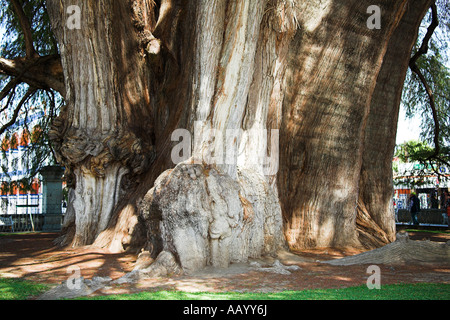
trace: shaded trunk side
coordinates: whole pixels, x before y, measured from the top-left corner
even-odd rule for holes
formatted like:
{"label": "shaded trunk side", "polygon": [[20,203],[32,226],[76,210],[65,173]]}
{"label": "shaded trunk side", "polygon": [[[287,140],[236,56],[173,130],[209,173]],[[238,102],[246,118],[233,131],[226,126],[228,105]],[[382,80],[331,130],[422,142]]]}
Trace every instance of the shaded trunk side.
{"label": "shaded trunk side", "polygon": [[357,226],[360,240],[367,248],[379,247],[395,240],[395,224],[393,207],[392,203],[393,191],[392,160],[395,146],[399,109],[403,86],[413,45],[416,41],[419,26],[432,1],[428,0],[421,0],[409,5],[399,25],[394,32],[389,43],[387,51],[383,59],[383,64],[377,79],[377,84],[372,97],[365,133],[363,160],[361,172],[357,221]]}
{"label": "shaded trunk side", "polygon": [[[290,49],[287,75],[285,79],[280,148],[280,171],[278,175],[278,188],[285,224],[286,238],[291,248],[296,249],[315,247],[354,247],[360,245],[356,228],[356,213],[364,134],[371,97],[389,38],[402,16],[406,1],[391,2],[381,6],[383,14],[383,27],[379,30],[369,30],[366,24],[368,17],[366,10],[371,3],[367,1],[347,1],[343,3],[336,1],[329,1],[324,5],[315,7],[302,4],[297,8],[300,26]],[[307,15],[300,15],[303,10],[314,11]]]}

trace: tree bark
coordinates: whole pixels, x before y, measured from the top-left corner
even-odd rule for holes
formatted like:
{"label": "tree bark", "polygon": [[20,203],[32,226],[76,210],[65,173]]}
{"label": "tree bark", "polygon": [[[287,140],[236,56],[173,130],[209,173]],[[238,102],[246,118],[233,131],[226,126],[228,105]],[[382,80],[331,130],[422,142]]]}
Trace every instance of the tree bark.
{"label": "tree bark", "polygon": [[[75,214],[71,215],[73,220],[65,222],[69,228],[75,226],[74,239],[70,239],[73,245],[90,245],[109,224],[114,209],[128,180],[138,181],[140,175],[147,170],[154,157],[153,142],[153,116],[151,112],[149,96],[151,75],[143,55],[142,37],[136,24],[137,15],[127,1],[49,1],[48,9],[59,44],[65,77],[66,93],[66,107],[55,124],[51,136],[60,161],[66,168],[66,176],[70,182],[69,187],[75,189],[72,206]],[[81,29],[71,29],[66,27],[67,9],[71,5],[78,5],[81,10]],[[139,9],[150,15],[153,7],[148,2],[147,12],[143,2]]]}
{"label": "tree bark", "polygon": [[[372,139],[366,128],[370,120],[371,101],[388,44],[410,1],[394,1],[381,5],[383,26],[380,30],[370,30],[367,26],[369,1],[302,1],[280,0],[252,1],[202,1],[164,0],[157,3],[150,0],[54,1],[48,1],[48,9],[60,47],[66,87],[66,107],[55,123],[51,136],[72,188],[64,242],[75,245],[96,244],[118,252],[132,245],[144,245],[156,257],[162,250],[171,252],[184,267],[191,270],[209,263],[221,266],[250,257],[253,247],[260,254],[273,252],[285,243],[274,231],[283,232],[290,248],[359,246],[365,241],[357,226],[357,202],[361,198],[369,213],[365,215],[370,224],[375,220],[382,230],[390,227],[392,219],[382,223],[386,213],[373,214],[369,199],[360,195],[361,171],[370,176],[379,172],[363,168],[366,140]],[[172,133],[181,127],[193,135],[191,157],[175,167],[171,151],[181,141],[172,141]],[[65,25],[68,5],[79,5],[82,15],[81,30],[69,30]],[[224,147],[211,152],[211,145]],[[184,234],[192,240],[182,242]],[[391,138],[395,131],[385,133]]]}
{"label": "tree bark", "polygon": [[367,248],[379,247],[395,240],[395,222],[393,218],[394,212],[392,200],[393,194],[392,160],[394,151],[399,110],[403,86],[413,46],[416,42],[419,27],[423,18],[433,1],[423,0],[408,6],[398,26],[394,32],[389,42],[387,51],[383,59],[383,64],[377,79],[376,87],[371,100],[370,110],[365,131],[363,160],[360,179],[357,225],[360,242]]}
{"label": "tree bark", "polygon": [[281,158],[278,186],[286,227],[285,234],[291,247],[297,249],[312,247],[354,247],[360,245],[356,228],[356,213],[362,157],[364,149],[363,141],[371,99],[388,41],[403,13],[407,1],[398,1],[380,6],[383,13],[383,27],[379,30],[369,30],[366,24],[366,11],[370,3],[363,1],[347,1],[343,4],[330,0],[327,5],[309,9],[315,12],[303,19],[290,49],[287,76],[285,80],[281,136]]}

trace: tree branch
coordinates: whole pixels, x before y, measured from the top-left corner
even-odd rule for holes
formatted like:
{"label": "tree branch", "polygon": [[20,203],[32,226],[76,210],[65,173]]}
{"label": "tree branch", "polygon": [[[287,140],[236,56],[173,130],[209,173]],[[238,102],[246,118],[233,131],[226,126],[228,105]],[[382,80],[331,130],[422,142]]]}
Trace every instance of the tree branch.
{"label": "tree branch", "polygon": [[15,109],[12,117],[9,122],[3,125],[0,129],[0,136],[12,125],[16,122],[18,116],[21,108],[22,108],[23,104],[26,103],[29,98],[35,93],[37,89],[32,87],[31,86],[18,104]]}
{"label": "tree branch", "polygon": [[26,56],[29,58],[34,58],[38,56],[37,52],[35,50],[33,43],[32,33],[31,26],[30,22],[18,0],[11,0],[11,2],[13,6],[17,16],[18,17],[21,28],[24,35],[26,51]]}
{"label": "tree branch", "polygon": [[0,112],[4,112],[9,106],[15,95],[15,90],[16,86],[14,86],[8,93],[12,90],[13,92],[9,95],[8,100],[4,107],[0,110]]}
{"label": "tree branch", "polygon": [[[15,77],[17,78],[14,78],[10,81],[8,83],[2,90],[0,93],[0,101],[1,101],[16,87],[19,82],[20,77]],[[2,108],[1,111],[3,111],[6,109]]]}
{"label": "tree branch", "polygon": [[0,58],[0,74],[3,74],[17,78],[22,81],[38,89],[53,89],[57,91],[62,95],[65,96],[65,87],[62,67],[59,55],[49,55],[51,56],[39,57],[32,59],[17,58],[12,60],[10,59]]}
{"label": "tree branch", "polygon": [[438,116],[433,92],[426,79],[420,69],[416,63],[419,57],[427,53],[429,48],[429,42],[435,30],[439,24],[437,12],[437,8],[435,3],[431,4],[432,14],[432,21],[430,25],[419,49],[410,60],[409,66],[412,72],[413,72],[417,75],[424,86],[430,101],[430,107],[432,112],[433,118],[435,124],[434,133],[434,139],[435,149],[433,154],[427,159],[430,160],[435,158],[439,155],[440,151],[440,145],[439,140],[440,128]]}

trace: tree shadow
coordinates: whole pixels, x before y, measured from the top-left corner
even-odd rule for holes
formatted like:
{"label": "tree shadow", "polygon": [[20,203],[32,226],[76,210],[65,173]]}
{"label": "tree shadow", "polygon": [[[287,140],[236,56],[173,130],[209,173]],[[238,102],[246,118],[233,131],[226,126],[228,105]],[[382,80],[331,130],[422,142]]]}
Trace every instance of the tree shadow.
{"label": "tree shadow", "polygon": [[[54,240],[59,234],[53,234],[36,233],[32,234],[16,234],[4,235],[0,237],[0,276],[5,277],[13,277],[24,278],[40,282],[55,283],[59,283],[66,280],[73,275],[73,270],[79,270],[79,275],[87,279],[97,276],[115,278],[119,278],[132,269],[136,256],[130,253],[112,254],[104,249],[88,247],[74,248],[60,248],[53,245]],[[69,269],[72,266],[77,267]]]}

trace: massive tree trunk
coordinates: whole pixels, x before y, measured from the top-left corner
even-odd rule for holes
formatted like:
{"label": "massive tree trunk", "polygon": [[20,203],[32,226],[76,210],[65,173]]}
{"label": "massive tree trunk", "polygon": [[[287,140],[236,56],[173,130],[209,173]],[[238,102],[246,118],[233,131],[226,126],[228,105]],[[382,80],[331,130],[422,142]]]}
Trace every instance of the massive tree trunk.
{"label": "massive tree trunk", "polygon": [[[65,77],[67,106],[55,124],[51,136],[72,187],[63,243],[75,245],[96,244],[118,251],[134,246],[144,246],[155,256],[162,251],[170,251],[187,271],[209,264],[221,266],[253,256],[273,253],[286,243],[293,249],[322,246],[359,246],[368,239],[361,236],[361,223],[357,223],[357,205],[359,197],[369,212],[366,216],[369,225],[375,224],[387,235],[378,245],[392,241],[392,218],[385,209],[387,196],[376,209],[366,194],[373,175],[387,168],[373,170],[365,159],[376,151],[364,151],[373,134],[369,132],[372,95],[383,80],[379,73],[389,43],[408,6],[417,6],[413,1],[391,1],[381,5],[383,25],[379,31],[367,28],[369,1],[311,1],[273,0],[262,1],[108,0],[98,1],[48,0],[48,9],[59,44]],[[66,28],[67,7],[76,4],[81,10],[80,29]],[[416,34],[418,13],[415,21],[404,25],[405,32]],[[401,67],[399,78],[392,85],[397,97],[405,70]],[[412,39],[398,44],[406,52],[411,49]],[[385,133],[391,142],[396,130]],[[388,109],[395,111],[399,104],[396,100]],[[392,153],[392,144],[385,148]]]}

